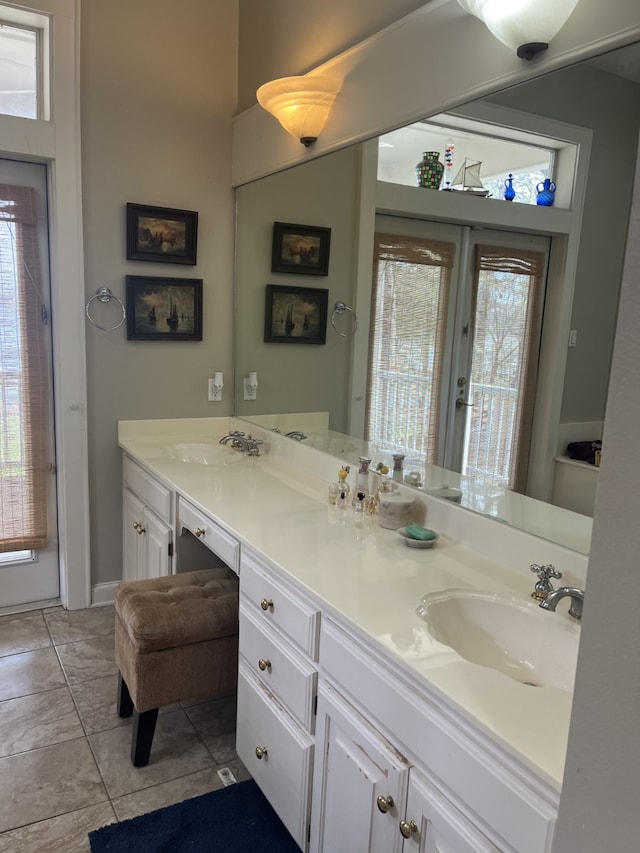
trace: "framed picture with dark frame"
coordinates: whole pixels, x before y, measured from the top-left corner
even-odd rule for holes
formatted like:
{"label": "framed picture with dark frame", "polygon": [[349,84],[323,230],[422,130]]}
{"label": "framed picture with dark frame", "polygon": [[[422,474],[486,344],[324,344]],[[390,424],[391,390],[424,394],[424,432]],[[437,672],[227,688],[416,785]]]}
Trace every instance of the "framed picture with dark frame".
{"label": "framed picture with dark frame", "polygon": [[274,222],[271,272],[328,276],[331,229],[326,227],[317,227],[278,222]]}
{"label": "framed picture with dark frame", "polygon": [[196,265],[198,212],[127,203],[126,208],[127,222],[126,229],[127,259],[189,265]]}
{"label": "framed picture with dark frame", "polygon": [[266,288],[265,323],[264,342],[273,343],[325,344],[326,340],[328,297],[328,289],[276,285],[268,284]]}
{"label": "framed picture with dark frame", "polygon": [[202,279],[135,276],[126,276],[127,340],[202,341]]}

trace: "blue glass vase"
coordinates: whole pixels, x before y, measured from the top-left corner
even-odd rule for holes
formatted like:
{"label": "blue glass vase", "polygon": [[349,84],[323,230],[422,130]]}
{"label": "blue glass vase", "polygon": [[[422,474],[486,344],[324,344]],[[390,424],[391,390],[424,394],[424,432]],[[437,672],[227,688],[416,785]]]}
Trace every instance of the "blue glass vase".
{"label": "blue glass vase", "polygon": [[508,201],[513,201],[516,195],[515,190],[513,186],[513,176],[510,172],[507,179],[505,182],[504,199]]}
{"label": "blue glass vase", "polygon": [[536,204],[544,206],[552,206],[554,202],[556,186],[557,185],[548,178],[546,178],[543,182],[538,184],[536,188],[537,193]]}

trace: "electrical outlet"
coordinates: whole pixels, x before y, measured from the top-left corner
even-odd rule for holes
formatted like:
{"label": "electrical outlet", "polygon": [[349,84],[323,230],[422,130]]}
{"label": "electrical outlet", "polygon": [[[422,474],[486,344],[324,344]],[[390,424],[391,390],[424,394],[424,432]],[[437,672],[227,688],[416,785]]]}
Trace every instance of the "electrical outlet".
{"label": "electrical outlet", "polygon": [[257,388],[249,385],[249,380],[245,377],[243,381],[244,389],[244,400],[257,400]]}
{"label": "electrical outlet", "polygon": [[222,389],[215,386],[213,378],[208,378],[208,401],[213,401],[217,402],[222,401]]}

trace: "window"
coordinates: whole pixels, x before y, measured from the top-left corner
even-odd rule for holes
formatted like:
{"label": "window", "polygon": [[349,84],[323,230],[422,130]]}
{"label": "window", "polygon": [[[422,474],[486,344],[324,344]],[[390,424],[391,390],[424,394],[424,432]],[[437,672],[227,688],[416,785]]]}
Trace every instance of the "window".
{"label": "window", "polygon": [[38,68],[38,30],[6,23],[0,23],[0,113],[20,117],[34,119],[38,118],[39,90],[38,81],[39,77]]}

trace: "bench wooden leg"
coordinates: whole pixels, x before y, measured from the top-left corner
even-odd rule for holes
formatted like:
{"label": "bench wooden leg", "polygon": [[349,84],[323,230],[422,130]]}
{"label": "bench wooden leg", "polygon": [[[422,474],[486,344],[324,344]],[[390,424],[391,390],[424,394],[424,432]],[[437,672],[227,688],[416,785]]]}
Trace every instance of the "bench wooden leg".
{"label": "bench wooden leg", "polygon": [[128,717],[133,713],[134,707],[132,699],[130,695],[128,687],[121,674],[122,673],[118,673],[117,707],[118,715],[123,718]]}
{"label": "bench wooden leg", "polygon": [[134,709],[133,731],[132,735],[131,754],[131,760],[134,766],[139,767],[145,766],[148,764],[158,713],[158,709],[156,708],[140,713]]}

